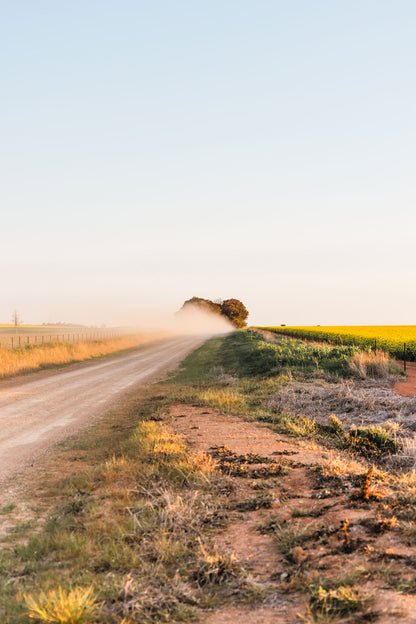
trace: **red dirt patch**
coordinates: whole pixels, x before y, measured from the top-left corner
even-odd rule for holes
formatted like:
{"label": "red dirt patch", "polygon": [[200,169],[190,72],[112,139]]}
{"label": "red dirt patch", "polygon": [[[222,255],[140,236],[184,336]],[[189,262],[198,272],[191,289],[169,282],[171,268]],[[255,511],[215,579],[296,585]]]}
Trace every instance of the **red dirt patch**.
{"label": "red dirt patch", "polygon": [[402,381],[395,384],[394,388],[400,396],[411,396],[416,395],[416,363],[407,363],[407,369],[406,371],[408,376],[406,381]]}

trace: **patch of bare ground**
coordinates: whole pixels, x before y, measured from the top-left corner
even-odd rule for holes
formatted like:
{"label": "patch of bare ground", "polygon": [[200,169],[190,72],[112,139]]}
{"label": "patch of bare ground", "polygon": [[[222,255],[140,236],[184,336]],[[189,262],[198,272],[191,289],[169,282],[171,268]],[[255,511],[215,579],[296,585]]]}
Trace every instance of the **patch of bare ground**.
{"label": "patch of bare ground", "polygon": [[398,395],[403,397],[416,396],[416,363],[412,362],[413,363],[407,363],[406,370],[407,374],[407,378],[403,381],[398,382],[394,385],[394,389]]}
{"label": "patch of bare ground", "polygon": [[264,599],[250,604],[234,604],[200,616],[199,624],[223,624],[241,619],[247,624],[303,622],[376,622],[383,624],[394,622],[416,622],[416,531],[400,532],[388,484],[365,463],[306,442],[295,441],[261,426],[219,413],[213,409],[180,404],[171,407],[167,420],[168,426],[176,433],[181,434],[192,448],[209,454],[217,461],[217,468],[232,478],[233,487],[228,496],[229,524],[214,537],[218,552],[234,553],[259,586],[264,589]]}

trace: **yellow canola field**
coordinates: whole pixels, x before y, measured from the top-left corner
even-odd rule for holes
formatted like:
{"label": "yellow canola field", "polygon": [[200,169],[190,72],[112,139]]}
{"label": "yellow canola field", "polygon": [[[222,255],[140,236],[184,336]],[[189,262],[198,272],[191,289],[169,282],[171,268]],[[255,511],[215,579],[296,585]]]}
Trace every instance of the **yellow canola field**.
{"label": "yellow canola field", "polygon": [[355,345],[365,348],[375,348],[383,350],[402,360],[405,350],[407,359],[416,361],[416,325],[401,325],[379,326],[312,326],[276,327],[261,328],[278,333],[294,337],[312,339],[338,344]]}

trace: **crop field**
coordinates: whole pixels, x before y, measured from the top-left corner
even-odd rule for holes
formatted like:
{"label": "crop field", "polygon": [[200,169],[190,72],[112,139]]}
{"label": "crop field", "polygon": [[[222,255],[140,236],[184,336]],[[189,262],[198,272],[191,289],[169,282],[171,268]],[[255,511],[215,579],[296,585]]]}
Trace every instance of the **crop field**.
{"label": "crop field", "polygon": [[416,361],[416,325],[393,325],[391,326],[304,326],[288,327],[284,326],[274,327],[263,327],[262,329],[293,337],[309,339],[343,345],[352,345],[368,349],[380,349],[399,359],[403,359],[405,352],[407,360]]}

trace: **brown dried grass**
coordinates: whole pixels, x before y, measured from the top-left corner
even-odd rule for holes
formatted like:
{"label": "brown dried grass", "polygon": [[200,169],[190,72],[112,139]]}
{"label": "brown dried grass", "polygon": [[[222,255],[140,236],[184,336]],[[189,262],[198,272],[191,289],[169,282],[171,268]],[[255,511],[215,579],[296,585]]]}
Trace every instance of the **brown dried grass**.
{"label": "brown dried grass", "polygon": [[9,377],[15,375],[70,363],[84,361],[136,347],[155,340],[161,338],[163,334],[139,334],[95,341],[90,341],[75,343],[51,343],[40,346],[31,346],[12,350],[0,347],[0,378]]}

